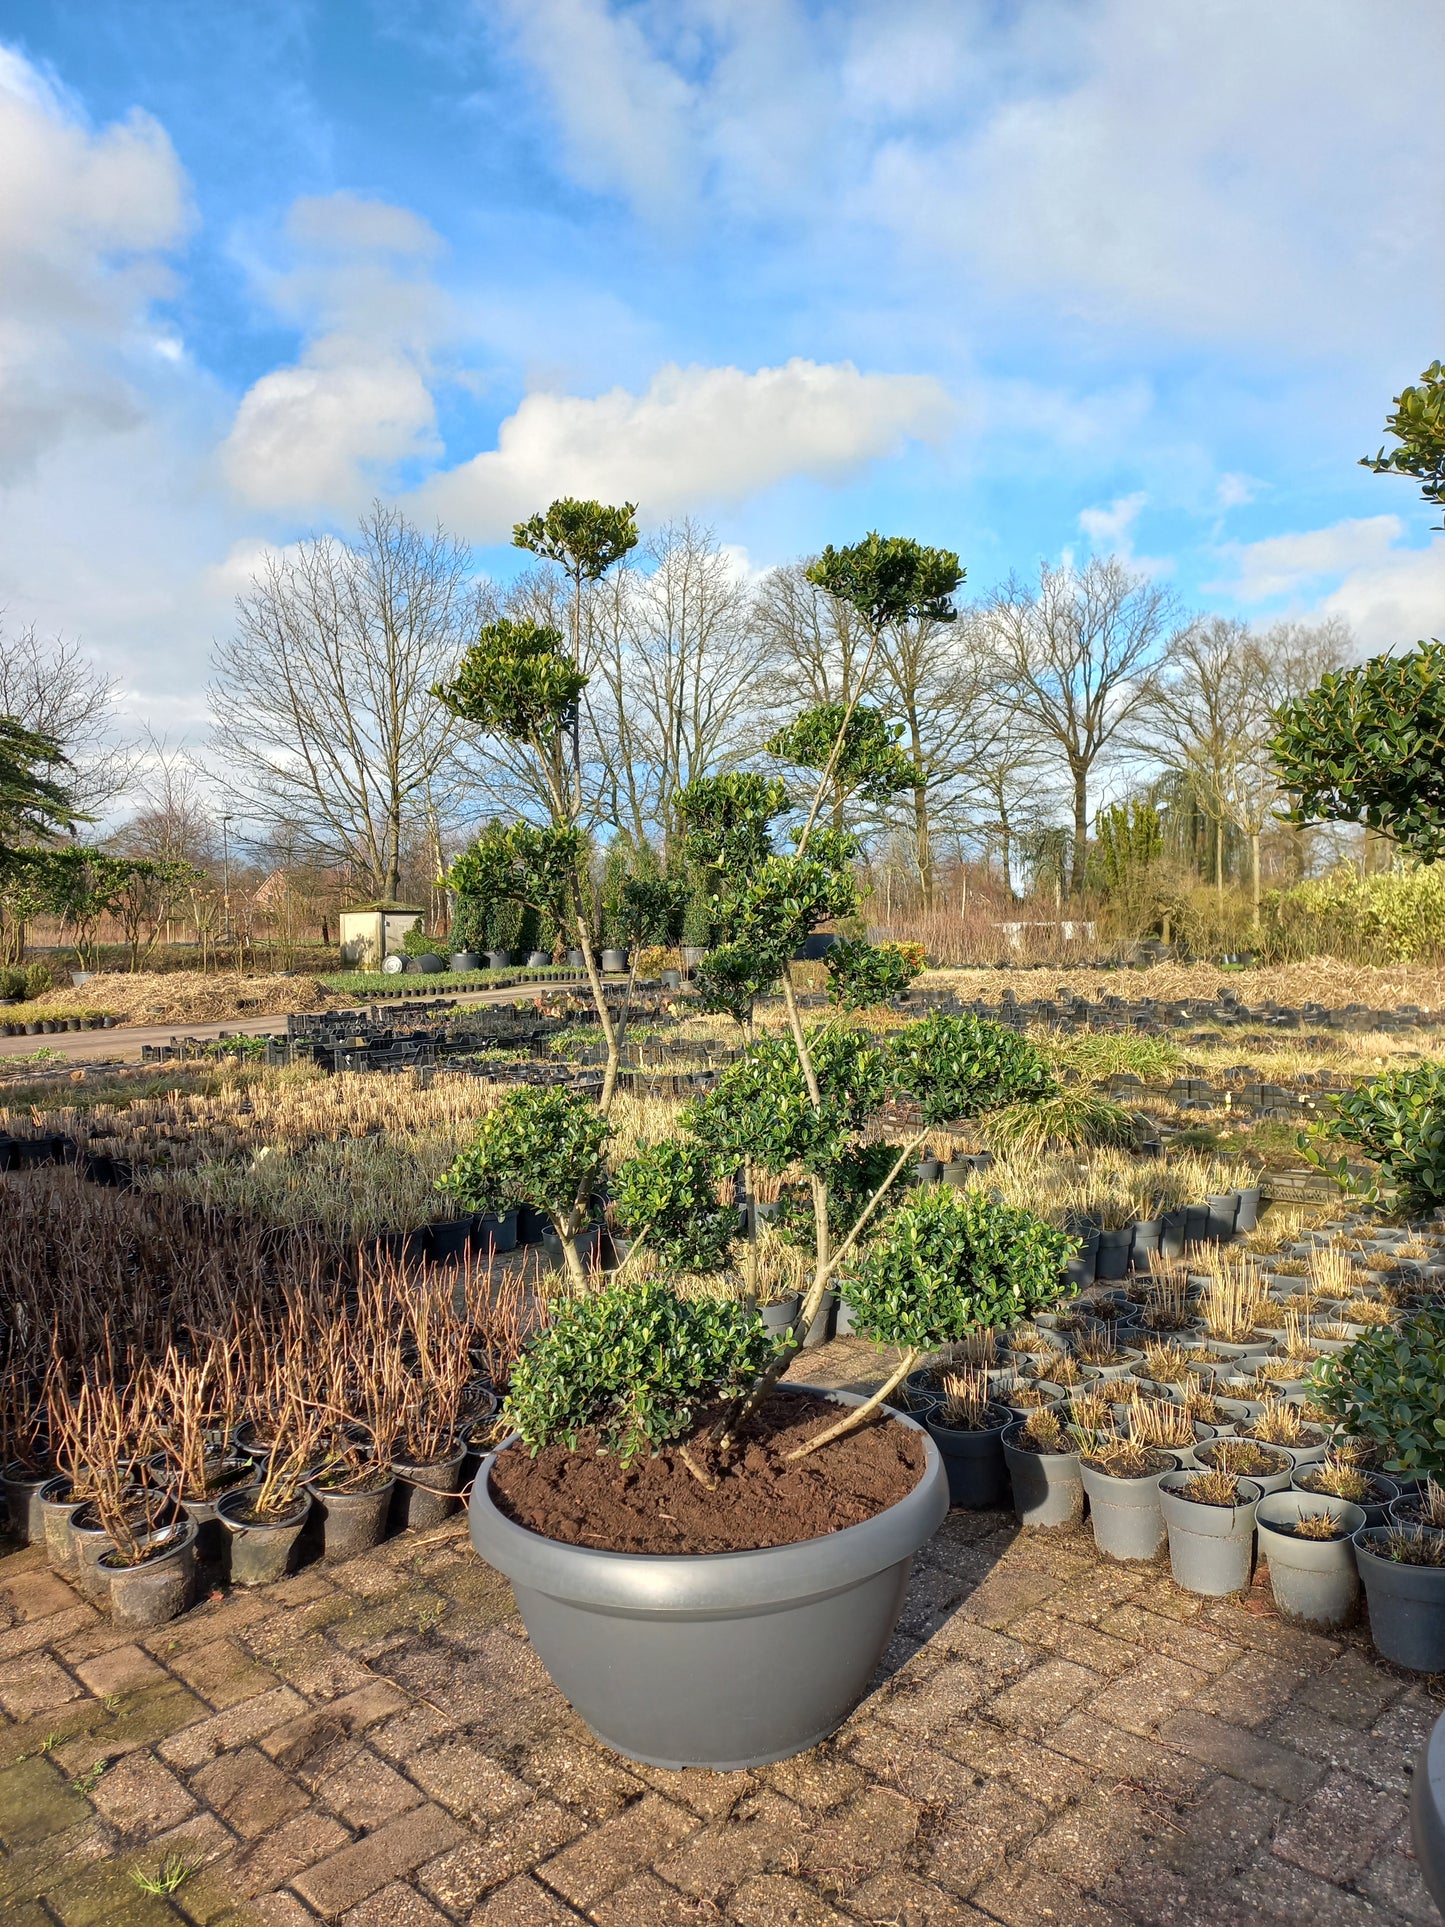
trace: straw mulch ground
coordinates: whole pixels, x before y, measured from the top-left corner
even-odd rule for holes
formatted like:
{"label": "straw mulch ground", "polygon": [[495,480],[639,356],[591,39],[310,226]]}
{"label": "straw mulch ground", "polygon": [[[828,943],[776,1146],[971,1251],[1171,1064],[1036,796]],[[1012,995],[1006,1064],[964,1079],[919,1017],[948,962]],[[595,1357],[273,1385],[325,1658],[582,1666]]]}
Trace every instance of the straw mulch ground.
{"label": "straw mulch ground", "polygon": [[961,996],[996,999],[1007,985],[1022,999],[1053,994],[1059,986],[1093,999],[1111,993],[1134,999],[1148,997],[1167,1000],[1208,999],[1227,988],[1249,1006],[1271,1000],[1292,1007],[1311,1000],[1331,1009],[1355,1003],[1380,1010],[1411,1002],[1433,1010],[1445,1006],[1445,968],[1423,965],[1369,966],[1320,957],[1305,962],[1227,971],[1208,964],[1162,963],[1143,970],[1097,971],[1050,965],[1042,969],[969,969],[929,971],[923,984],[956,987]]}
{"label": "straw mulch ground", "polygon": [[234,972],[207,973],[188,971],[180,972],[97,975],[78,989],[55,990],[33,1001],[38,1005],[75,1009],[77,1005],[121,1018],[126,1024],[186,1024],[319,1011],[346,1003],[313,976],[247,975]]}

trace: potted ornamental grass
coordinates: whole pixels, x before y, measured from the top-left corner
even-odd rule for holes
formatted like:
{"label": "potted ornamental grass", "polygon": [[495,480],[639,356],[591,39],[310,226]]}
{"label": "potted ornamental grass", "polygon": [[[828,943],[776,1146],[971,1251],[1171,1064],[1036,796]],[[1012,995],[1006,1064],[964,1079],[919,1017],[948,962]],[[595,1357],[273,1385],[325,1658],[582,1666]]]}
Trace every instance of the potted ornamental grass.
{"label": "potted ornamental grass", "polygon": [[[511,1436],[481,1462],[470,1503],[473,1546],[509,1578],[537,1654],[593,1731],[619,1752],[666,1767],[742,1768],[795,1754],[832,1732],[866,1691],[900,1612],[913,1557],[947,1514],[948,1476],[931,1434],[887,1402],[914,1369],[990,1326],[1009,1326],[1062,1300],[1071,1241],[1030,1215],[977,1193],[909,1192],[905,1178],[931,1129],[985,1105],[1052,1091],[1048,1068],[1023,1038],[970,1018],[931,1018],[876,1040],[852,1016],[894,978],[855,944],[831,974],[832,1013],[805,1023],[790,968],[820,925],[856,913],[855,844],[842,824],[853,797],[884,798],[917,777],[881,717],[858,702],[810,713],[777,739],[778,753],[816,778],[801,795],[749,771],[695,780],[678,798],[683,863],[706,899],[711,950],[697,974],[704,1004],[748,1020],[756,998],[781,996],[786,1031],[750,1038],[710,1091],[687,1108],[672,1146],[646,1145],[609,1175],[614,1214],[631,1243],[616,1275],[590,1290],[579,1245],[595,1218],[616,1076],[605,1074],[600,1099],[525,1091],[483,1122],[455,1171],[476,1209],[528,1192],[550,1215],[574,1289],[513,1367],[503,1417]],[[557,690],[576,703],[577,678],[534,637],[505,661],[496,637],[462,669],[470,715],[539,757],[539,782],[559,815],[571,790]],[[817,582],[849,603],[875,650],[889,624],[951,617],[957,558],[873,536],[816,564]],[[804,1212],[799,1300],[783,1330],[769,1331],[756,1307],[756,1220],[731,1201],[760,1172],[796,1190]],[[884,1347],[877,1390],[865,1397],[783,1380],[832,1292],[849,1306],[853,1329]],[[905,1105],[917,1125],[879,1151],[883,1113]]]}

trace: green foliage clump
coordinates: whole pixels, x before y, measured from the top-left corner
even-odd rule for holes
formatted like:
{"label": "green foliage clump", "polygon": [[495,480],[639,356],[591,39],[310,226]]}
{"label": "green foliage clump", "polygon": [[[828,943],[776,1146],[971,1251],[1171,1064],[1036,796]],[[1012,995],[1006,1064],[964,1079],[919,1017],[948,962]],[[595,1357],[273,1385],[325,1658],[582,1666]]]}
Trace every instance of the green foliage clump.
{"label": "green foliage clump", "polygon": [[1383,963],[1408,962],[1435,956],[1445,950],[1445,870],[1430,864],[1363,875],[1349,864],[1324,877],[1307,879],[1283,891],[1269,893],[1265,898],[1266,942],[1271,952],[1338,955],[1363,958]]}
{"label": "green foliage clump", "polygon": [[1064,1279],[1064,1267],[1074,1248],[1070,1238],[1023,1209],[1000,1204],[976,1190],[929,1186],[892,1212],[885,1233],[864,1251],[840,1289],[853,1314],[855,1329],[880,1342],[919,1350],[960,1343],[979,1331],[1004,1328],[1064,1300],[1075,1289]]}
{"label": "green foliage clump", "polygon": [[[820,1173],[826,1180],[830,1245],[834,1250],[846,1238],[899,1159],[899,1147],[885,1141],[866,1141],[846,1148]],[[816,1249],[816,1230],[811,1187],[794,1186],[784,1191],[781,1207],[773,1221],[774,1230],[787,1242],[805,1247],[812,1254]],[[871,1239],[887,1220],[882,1209],[872,1218],[862,1238]]]}
{"label": "green foliage clump", "polygon": [[403,934],[402,949],[405,955],[413,957],[437,953],[440,940],[432,936],[427,932],[424,921],[418,921]]}
{"label": "green foliage clump", "polygon": [[1096,842],[1089,859],[1097,881],[1110,896],[1126,894],[1135,889],[1143,873],[1162,856],[1165,844],[1160,810],[1146,801],[1134,799],[1102,808],[1096,815]]}
{"label": "green foliage clump", "polygon": [[886,942],[875,946],[862,939],[849,939],[836,944],[826,955],[830,1001],[850,1010],[871,1008],[905,992],[922,967],[899,944]]}
{"label": "green foliage clump", "polygon": [[682,1124],[705,1147],[718,1170],[739,1170],[747,1160],[775,1174],[794,1164],[819,1173],[837,1162],[849,1140],[882,1104],[890,1088],[886,1055],[868,1036],[852,1031],[815,1030],[808,1038],[822,1103],[814,1107],[792,1038],[764,1038],[723,1071],[715,1088],[683,1111]]}
{"label": "green foliage clump", "polygon": [[[1385,1073],[1360,1085],[1355,1091],[1337,1099],[1334,1113],[1310,1132],[1303,1146],[1306,1159],[1318,1168],[1331,1170],[1342,1188],[1376,1198],[1382,1189],[1396,1189],[1400,1204],[1413,1211],[1425,1211],[1445,1202],[1445,1065],[1428,1063]],[[1347,1146],[1378,1166],[1377,1179],[1359,1186],[1349,1173],[1346,1154],[1331,1166],[1324,1154],[1324,1146]]]}
{"label": "green foliage clump", "polygon": [[797,767],[827,773],[834,793],[844,797],[859,796],[872,803],[886,803],[896,791],[921,786],[927,776],[898,745],[903,726],[888,723],[880,711],[860,703],[851,710],[842,703],[823,703],[806,710],[790,725],[776,733],[765,746],[770,754]]}
{"label": "green foliage clump", "polygon": [[979,1017],[936,1014],[897,1031],[890,1044],[891,1067],[899,1088],[921,1104],[925,1121],[933,1125],[973,1118],[1014,1103],[1034,1103],[1052,1094],[1057,1086],[1039,1050],[1027,1039],[1003,1025]]}
{"label": "green foliage clump", "polygon": [[1123,1146],[1134,1142],[1133,1120],[1125,1109],[1091,1089],[1075,1087],[1057,1090],[1046,1096],[1009,1105],[987,1117],[980,1128],[990,1149],[1026,1156],[1104,1146]]}
{"label": "green foliage clump", "polygon": [[741,1395],[770,1361],[776,1345],[755,1311],[733,1300],[679,1297],[667,1284],[652,1282],[637,1285],[613,1284],[566,1305],[513,1367],[505,1416],[532,1452],[561,1441],[574,1450],[584,1430],[596,1433],[603,1451],[616,1454],[624,1464],[688,1435],[706,1408]]}
{"label": "green foliage clump", "polygon": [[1404,474],[1418,480],[1424,500],[1445,507],[1445,364],[1438,359],[1422,372],[1418,385],[1407,386],[1395,400],[1395,411],[1386,418],[1386,431],[1396,437],[1400,445],[1387,454],[1382,448],[1374,458],[1361,458],[1361,464],[1378,473]]}
{"label": "green foliage clump", "polygon": [[435,686],[433,694],[450,710],[484,732],[498,734],[519,742],[544,742],[555,736],[577,704],[588,679],[574,664],[559,630],[533,621],[502,618],[484,627],[461,661],[453,681]]}
{"label": "green foliage clump", "polygon": [[1402,1472],[1413,1477],[1445,1478],[1445,1310],[1435,1309],[1416,1314],[1401,1329],[1380,1329],[1359,1337],[1342,1353],[1319,1361],[1312,1371],[1309,1396],[1339,1425],[1378,1447],[1386,1472]]}
{"label": "green foliage clump", "polygon": [[873,530],[861,542],[839,549],[830,544],[807,570],[807,580],[838,600],[849,604],[874,636],[885,627],[915,621],[951,624],[958,616],[952,599],[965,576],[956,552],[925,546],[908,537],[883,537]]}
{"label": "green foliage clump", "polygon": [[1400,656],[1376,656],[1353,668],[1327,673],[1314,690],[1282,707],[1275,716],[1276,733],[1269,747],[1289,801],[1288,820],[1302,824],[1322,821],[1359,823],[1388,833],[1405,850],[1427,862],[1445,856],[1445,646],[1434,640]]}
{"label": "green foliage clump", "polygon": [[558,1089],[523,1088],[512,1092],[482,1118],[472,1142],[437,1181],[436,1187],[465,1211],[501,1212],[523,1203],[562,1219],[596,1177],[613,1127],[589,1097]]}
{"label": "green foliage clump", "polygon": [[749,874],[772,853],[771,825],[788,807],[787,789],[781,781],[750,772],[732,772],[721,775],[697,778],[679,792],[673,804],[683,828],[682,853],[688,863],[719,878]]}
{"label": "green foliage clump", "polygon": [[648,1247],[665,1265],[687,1271],[715,1271],[726,1265],[739,1230],[737,1205],[719,1203],[717,1174],[703,1147],[689,1141],[666,1141],[643,1147],[614,1171],[610,1195],[619,1225],[632,1237],[645,1239]]}
{"label": "green foliage clump", "polygon": [[710,951],[694,972],[694,983],[701,1009],[707,1013],[728,1015],[744,1029],[751,1025],[756,1000],[774,987],[778,980],[778,972],[746,944],[723,944]]}

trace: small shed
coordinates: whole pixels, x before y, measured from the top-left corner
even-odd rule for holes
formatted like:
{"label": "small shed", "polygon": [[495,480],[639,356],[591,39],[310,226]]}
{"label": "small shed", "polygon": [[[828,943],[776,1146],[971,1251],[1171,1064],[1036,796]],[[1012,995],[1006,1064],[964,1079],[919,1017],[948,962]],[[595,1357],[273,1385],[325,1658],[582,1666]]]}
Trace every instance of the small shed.
{"label": "small shed", "polygon": [[379,901],[351,906],[340,911],[339,919],[340,953],[342,964],[349,969],[378,970],[386,956],[401,952],[406,933],[424,919],[425,912],[422,908],[389,901]]}

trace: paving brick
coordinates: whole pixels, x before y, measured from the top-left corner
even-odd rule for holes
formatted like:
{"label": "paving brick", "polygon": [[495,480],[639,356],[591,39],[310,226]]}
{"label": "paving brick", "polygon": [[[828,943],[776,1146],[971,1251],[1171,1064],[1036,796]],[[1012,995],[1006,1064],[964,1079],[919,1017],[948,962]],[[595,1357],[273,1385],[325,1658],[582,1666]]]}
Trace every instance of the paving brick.
{"label": "paving brick", "polygon": [[0,1579],[0,1601],[20,1622],[42,1620],[74,1610],[78,1596],[69,1585],[41,1565]]}
{"label": "paving brick", "polygon": [[442,1809],[428,1804],[395,1817],[374,1832],[301,1872],[292,1882],[297,1892],[323,1915],[342,1913],[391,1881],[404,1876],[456,1843],[463,1833],[457,1822]]}
{"label": "paving brick", "polygon": [[957,1610],[961,1615],[992,1628],[1005,1626],[1046,1602],[1063,1588],[1064,1581],[1056,1575],[1025,1569],[994,1568],[964,1599]]}
{"label": "paving brick", "polygon": [[1096,1674],[1067,1660],[1044,1660],[1009,1689],[990,1702],[991,1717],[1032,1737],[1041,1737],[1069,1716],[1082,1702],[1096,1698],[1104,1683]]}
{"label": "paving brick", "polygon": [[278,1889],[308,1867],[333,1855],[352,1838],[343,1825],[333,1818],[310,1809],[244,1847],[215,1861],[182,1889],[184,1910],[188,1918],[209,1927],[226,1919],[241,1904]]}
{"label": "paving brick", "polygon": [[[577,1927],[582,1918],[560,1898],[547,1892],[528,1876],[522,1875],[513,1879],[480,1903],[469,1916],[469,1927]],[[627,1918],[627,1927],[655,1927],[652,1917],[640,1912]]]}
{"label": "paving brick", "polygon": [[1002,1923],[1002,1927],[1130,1927],[1130,1917],[1082,1891],[1070,1880],[1044,1875],[1031,1868],[1010,1868],[989,1880],[974,1897],[979,1920]]}
{"label": "paving brick", "polygon": [[47,1646],[54,1650],[65,1640],[100,1624],[94,1610],[84,1604],[73,1604],[71,1608],[42,1618],[21,1623],[0,1632],[0,1662],[7,1662]]}
{"label": "paving brick", "polygon": [[23,1719],[55,1710],[83,1696],[83,1688],[45,1652],[37,1652],[6,1663],[0,1669],[0,1707],[13,1719]]}
{"label": "paving brick", "polygon": [[[645,1783],[594,1744],[579,1744],[569,1738],[556,1738],[528,1751],[519,1764],[528,1783],[558,1801],[578,1810],[590,1823],[605,1819],[644,1792]],[[453,1798],[442,1802],[456,1809]]]}
{"label": "paving brick", "polygon": [[[316,1708],[309,1708],[288,1721],[268,1726],[261,1743],[264,1751],[289,1770],[299,1770],[323,1748],[332,1747],[338,1739],[350,1739],[407,1707],[407,1694],[388,1680],[377,1680]],[[295,1704],[305,1705],[296,1694]]]}
{"label": "paving brick", "polygon": [[1402,1795],[1407,1791],[1415,1748],[1331,1721],[1307,1708],[1291,1705],[1265,1728],[1268,1736],[1312,1761],[1328,1767],[1349,1771],[1372,1785]]}
{"label": "paving brick", "polygon": [[986,1783],[964,1802],[948,1805],[937,1818],[920,1871],[968,1897],[1005,1858],[1041,1831],[1051,1817],[1040,1804],[1027,1800],[1000,1782]]}
{"label": "paving brick", "polygon": [[40,1842],[92,1818],[88,1803],[49,1760],[35,1756],[0,1772],[0,1842],[11,1851]]}
{"label": "paving brick", "polygon": [[1104,1678],[1114,1678],[1137,1663],[1138,1653],[1130,1644],[1107,1635],[1092,1625],[1040,1608],[1011,1623],[1011,1631],[1016,1638],[1043,1652],[1081,1664]]}
{"label": "paving brick", "polygon": [[434,1800],[464,1818],[483,1825],[531,1799],[533,1788],[467,1739],[449,1738],[410,1757],[406,1763],[410,1777]]}
{"label": "paving brick", "polygon": [[121,1834],[148,1837],[173,1826],[196,1811],[196,1801],[174,1774],[147,1752],[137,1752],[120,1759],[103,1774],[89,1795],[94,1806]]}
{"label": "paving brick", "polygon": [[1283,1664],[1267,1655],[1250,1651],[1234,1662],[1197,1694],[1192,1702],[1196,1709],[1211,1714],[1231,1724],[1261,1729],[1276,1717],[1310,1679],[1307,1668]]}
{"label": "paving brick", "polygon": [[214,1709],[223,1710],[271,1690],[278,1684],[274,1671],[256,1662],[233,1638],[220,1638],[169,1657],[166,1662],[170,1669]]}
{"label": "paving brick", "polygon": [[634,1802],[541,1865],[540,1878],[581,1911],[662,1856],[697,1827],[694,1815],[651,1793]]}
{"label": "paving brick", "polygon": [[362,1747],[347,1760],[344,1769],[324,1779],[319,1790],[326,1802],[346,1824],[358,1831],[369,1831],[386,1819],[422,1803],[424,1796],[410,1781],[370,1750]]}
{"label": "paving brick", "polygon": [[128,1694],[155,1686],[168,1678],[165,1668],[137,1644],[131,1643],[109,1649],[76,1665],[74,1670],[87,1688],[98,1698]]}
{"label": "paving brick", "polygon": [[[256,1898],[247,1909],[248,1919],[244,1927],[256,1927],[312,1927],[318,1917],[293,1894],[273,1893]],[[232,1922],[226,1921],[220,1927],[232,1927]],[[239,1918],[234,1927],[243,1927]]]}
{"label": "paving brick", "polygon": [[733,1897],[730,1908],[730,1918],[742,1927],[851,1927],[848,1917],[829,1902],[793,1879],[782,1875],[770,1874],[755,1877],[746,1882]]}
{"label": "paving brick", "polygon": [[812,1811],[823,1811],[835,1806],[858,1790],[862,1783],[862,1775],[857,1764],[828,1743],[799,1756],[759,1769],[759,1777],[787,1798]]}
{"label": "paving brick", "polygon": [[1148,1830],[1148,1815],[1127,1790],[1097,1788],[1077,1804],[1060,1813],[1045,1830],[1028,1843],[1027,1857],[1038,1871],[1088,1889],[1098,1888],[1135,1849],[1142,1833]]}
{"label": "paving brick", "polygon": [[[645,1871],[590,1908],[587,1918],[596,1927],[698,1927],[704,1923],[720,1921],[723,1917],[711,1902],[699,1900],[695,1895],[679,1893],[652,1873]],[[569,1909],[558,1920],[573,1923],[581,1918]],[[490,1915],[476,1914],[473,1920],[490,1919]]]}
{"label": "paving brick", "polygon": [[342,1916],[342,1927],[448,1927],[447,1917],[414,1889],[399,1882],[391,1882]]}
{"label": "paving brick", "polygon": [[164,1759],[182,1770],[194,1768],[223,1753],[253,1741],[296,1716],[305,1708],[301,1696],[288,1687],[278,1687],[195,1723],[161,1741],[158,1750]]}
{"label": "paving brick", "polygon": [[309,1803],[303,1790],[279,1771],[255,1746],[219,1757],[192,1777],[193,1790],[244,1840],[254,1840],[301,1810]]}
{"label": "paving brick", "polygon": [[1381,1915],[1372,1902],[1267,1853],[1259,1855],[1244,1873],[1223,1887],[1218,1897],[1232,1926],[1237,1919],[1241,1927],[1275,1927],[1299,1927],[1300,1922],[1312,1927],[1379,1927]]}
{"label": "paving brick", "polygon": [[1292,1801],[1304,1798],[1320,1779],[1323,1769],[1291,1749],[1246,1728],[1231,1725],[1186,1706],[1171,1714],[1158,1729],[1161,1742],[1192,1759]]}
{"label": "paving brick", "polygon": [[1274,1840],[1274,1853],[1323,1879],[1339,1881],[1367,1862],[1399,1823],[1399,1800],[1351,1774],[1333,1771],[1285,1823]]}
{"label": "paving brick", "polygon": [[847,1894],[888,1865],[904,1860],[911,1852],[923,1818],[921,1804],[891,1789],[871,1785],[832,1817],[826,1826],[812,1830],[803,1849],[803,1863],[806,1873],[834,1895]]}
{"label": "paving brick", "polygon": [[584,1822],[577,1816],[546,1798],[538,1798],[418,1867],[416,1884],[447,1911],[460,1912],[512,1878],[541,1864],[550,1855],[585,1832]]}
{"label": "paving brick", "polygon": [[282,1648],[268,1655],[269,1664],[277,1676],[313,1701],[331,1701],[368,1686],[373,1677],[366,1665],[341,1650],[329,1640],[318,1634]]}
{"label": "paving brick", "polygon": [[692,1833],[678,1850],[657,1858],[656,1873],[672,1887],[700,1898],[718,1900],[745,1878],[796,1861],[806,1841],[800,1809],[769,1789],[748,1794],[724,1817]]}
{"label": "paving brick", "polygon": [[874,1876],[848,1898],[849,1915],[881,1927],[986,1927],[991,1918],[949,1891],[901,1869],[891,1869]]}
{"label": "paving brick", "polygon": [[1207,1675],[1177,1660],[1159,1656],[1146,1657],[1116,1679],[1092,1701],[1090,1710],[1098,1717],[1133,1734],[1146,1735],[1174,1709],[1195,1697],[1209,1683]]}

